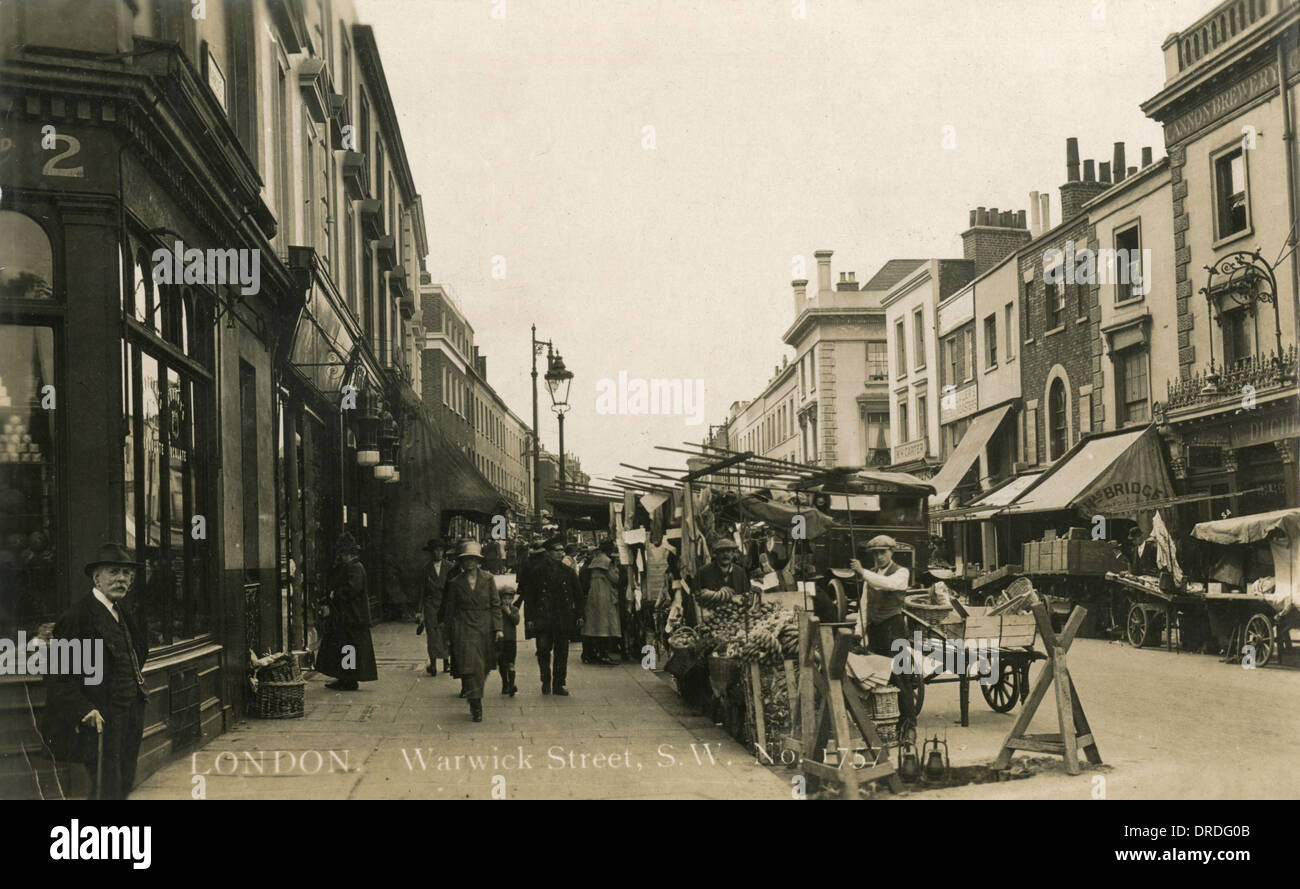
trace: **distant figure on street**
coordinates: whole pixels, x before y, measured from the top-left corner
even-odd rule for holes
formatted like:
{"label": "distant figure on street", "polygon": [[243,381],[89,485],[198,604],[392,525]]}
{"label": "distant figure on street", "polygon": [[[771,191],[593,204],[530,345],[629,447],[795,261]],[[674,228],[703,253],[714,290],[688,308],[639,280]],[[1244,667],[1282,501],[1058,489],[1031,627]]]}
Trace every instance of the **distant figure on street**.
{"label": "distant figure on street", "polygon": [[360,682],[377,680],[378,676],[371,633],[366,571],[359,557],[360,549],[353,536],[345,532],[339,536],[335,546],[335,564],[331,571],[329,600],[324,613],[327,623],[316,659],[317,671],[337,679],[324,687],[340,691],[356,691]]}
{"label": "distant figure on street", "polygon": [[580,575],[580,583],[585,599],[582,661],[586,664],[614,665],[620,662],[614,655],[617,641],[621,635],[619,592],[618,591],[620,568],[611,558],[614,548],[613,540],[605,540],[600,545],[599,550],[583,569]]}
{"label": "distant figure on street", "polygon": [[480,544],[468,540],[458,547],[457,558],[460,569],[446,586],[438,622],[449,627],[455,674],[462,682],[462,696],[469,700],[471,717],[474,722],[482,722],[482,694],[487,673],[495,668],[497,663],[497,645],[504,638],[500,598],[493,577],[482,568],[483,556]]}
{"label": "distant figure on street", "polygon": [[430,538],[423,550],[431,554],[425,570],[421,608],[422,612],[422,623],[426,637],[426,648],[429,659],[426,671],[431,676],[437,676],[437,658],[444,658],[444,672],[451,674],[450,650],[447,642],[445,629],[439,622],[438,616],[447,580],[454,567],[454,563],[445,557],[445,542],[439,538]]}
{"label": "distant figure on street", "polygon": [[[98,684],[87,684],[88,672],[47,676],[48,698],[42,734],[56,759],[84,763],[89,773],[92,799],[125,799],[133,787],[144,722],[147,693],[142,671],[149,652],[146,634],[132,609],[123,603],[139,566],[128,549],[116,544],[101,545],[97,558],[83,567],[93,584],[92,590],[68,609],[54,626],[52,638],[64,640],[103,640],[103,659]],[[98,755],[102,738],[102,760]],[[102,783],[96,780],[102,770]]]}
{"label": "distant figure on street", "polygon": [[504,637],[497,645],[497,654],[498,670],[502,680],[501,694],[513,696],[517,693],[516,676],[516,668],[518,633],[518,628],[521,616],[516,588],[507,584],[502,586],[499,591],[501,603],[502,622]]}

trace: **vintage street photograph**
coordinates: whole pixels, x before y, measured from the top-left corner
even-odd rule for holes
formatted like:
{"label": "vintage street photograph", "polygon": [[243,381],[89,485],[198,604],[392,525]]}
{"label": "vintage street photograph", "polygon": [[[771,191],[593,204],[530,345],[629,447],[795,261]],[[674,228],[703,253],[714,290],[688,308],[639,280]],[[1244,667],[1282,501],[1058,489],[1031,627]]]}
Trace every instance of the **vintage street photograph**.
{"label": "vintage street photograph", "polygon": [[0,0],[0,799],[131,803],[51,809],[50,859],[150,859],[148,827],[176,818],[136,802],[409,800],[1134,801],[1240,803],[1093,831],[1087,847],[1108,860],[1245,861],[1263,844],[1253,801],[1300,799],[1300,146],[1300,0]]}

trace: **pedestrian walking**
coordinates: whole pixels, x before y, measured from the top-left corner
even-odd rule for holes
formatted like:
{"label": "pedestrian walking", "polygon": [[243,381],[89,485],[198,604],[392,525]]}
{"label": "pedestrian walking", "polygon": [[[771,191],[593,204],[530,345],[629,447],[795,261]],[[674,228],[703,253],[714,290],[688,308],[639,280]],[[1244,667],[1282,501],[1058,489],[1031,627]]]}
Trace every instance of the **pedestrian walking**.
{"label": "pedestrian walking", "polygon": [[367,589],[366,570],[360,560],[360,548],[352,536],[345,531],[337,540],[335,546],[335,563],[331,571],[328,603],[323,613],[326,625],[316,659],[317,671],[337,680],[326,684],[326,688],[342,691],[356,691],[359,682],[376,681],[378,677],[370,626],[371,622]]}
{"label": "pedestrian walking", "polygon": [[580,577],[581,588],[585,598],[582,663],[611,665],[619,663],[613,652],[621,635],[620,610],[618,587],[620,569],[611,558],[614,548],[613,540],[606,540],[601,543],[598,551],[582,570]]}
{"label": "pedestrian walking", "polygon": [[506,584],[501,587],[499,591],[501,601],[502,621],[504,637],[497,645],[498,671],[502,680],[501,694],[513,696],[517,693],[516,676],[517,643],[520,614],[516,587]]}
{"label": "pedestrian walking", "polygon": [[[563,537],[555,536],[545,542],[545,556],[531,555],[520,588],[524,601],[525,638],[536,639],[536,651],[543,695],[569,696],[566,686],[569,633],[575,622],[575,614],[582,615],[585,604],[577,574],[563,563],[565,550]],[[580,616],[577,621],[580,630],[583,621]]]}
{"label": "pedestrian walking", "polygon": [[486,675],[497,665],[497,644],[504,638],[500,597],[492,575],[483,569],[483,553],[478,542],[466,541],[457,550],[458,571],[447,584],[442,604],[439,622],[449,628],[454,662],[454,675],[462,681],[461,696],[468,699],[473,722],[482,722],[482,696]]}
{"label": "pedestrian walking", "polygon": [[422,612],[421,625],[426,636],[426,649],[429,659],[426,671],[429,675],[437,676],[437,659],[442,658],[444,662],[444,672],[451,676],[450,650],[446,637],[446,633],[438,618],[447,580],[455,564],[445,557],[445,542],[439,538],[430,538],[423,549],[431,555],[426,566],[421,608]]}
{"label": "pedestrian walking", "polygon": [[53,639],[102,641],[103,650],[98,681],[91,684],[91,665],[83,665],[83,674],[67,673],[47,676],[48,698],[42,733],[55,758],[85,764],[90,779],[92,799],[125,799],[133,787],[144,722],[147,693],[142,672],[148,653],[147,635],[132,608],[123,601],[130,590],[139,564],[127,548],[114,544],[104,544],[95,559],[83,567],[93,584],[92,590],[68,609],[54,626]]}

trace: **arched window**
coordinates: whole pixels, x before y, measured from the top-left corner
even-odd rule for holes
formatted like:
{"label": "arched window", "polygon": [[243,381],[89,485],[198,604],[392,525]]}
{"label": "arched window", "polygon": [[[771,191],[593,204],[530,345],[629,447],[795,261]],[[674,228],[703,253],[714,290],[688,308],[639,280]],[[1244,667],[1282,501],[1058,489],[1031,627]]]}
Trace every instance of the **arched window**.
{"label": "arched window", "polygon": [[16,211],[0,211],[0,259],[0,299],[53,300],[53,254],[50,241],[43,228],[30,217]]}
{"label": "arched window", "polygon": [[1048,417],[1049,431],[1049,460],[1056,460],[1066,452],[1068,443],[1068,408],[1064,383],[1059,377],[1052,382],[1049,395]]}

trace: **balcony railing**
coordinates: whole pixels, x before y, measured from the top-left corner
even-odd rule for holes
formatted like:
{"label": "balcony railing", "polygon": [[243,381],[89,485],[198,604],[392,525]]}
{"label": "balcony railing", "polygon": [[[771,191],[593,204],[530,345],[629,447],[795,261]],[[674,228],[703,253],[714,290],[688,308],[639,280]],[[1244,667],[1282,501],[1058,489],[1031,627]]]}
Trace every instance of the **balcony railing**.
{"label": "balcony railing", "polygon": [[1221,5],[1201,20],[1178,35],[1178,53],[1179,71],[1185,70],[1216,51],[1241,33],[1269,15],[1271,6],[1275,7],[1278,0],[1234,0]]}
{"label": "balcony railing", "polygon": [[1166,411],[1196,407],[1205,407],[1223,403],[1240,401],[1244,397],[1245,387],[1250,386],[1257,396],[1274,387],[1294,384],[1297,378],[1298,351],[1294,345],[1284,350],[1280,360],[1275,353],[1244,358],[1215,373],[1205,370],[1194,374],[1186,380],[1170,381],[1167,385]]}

